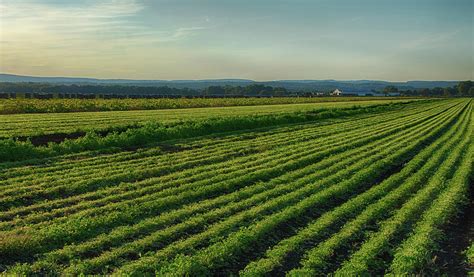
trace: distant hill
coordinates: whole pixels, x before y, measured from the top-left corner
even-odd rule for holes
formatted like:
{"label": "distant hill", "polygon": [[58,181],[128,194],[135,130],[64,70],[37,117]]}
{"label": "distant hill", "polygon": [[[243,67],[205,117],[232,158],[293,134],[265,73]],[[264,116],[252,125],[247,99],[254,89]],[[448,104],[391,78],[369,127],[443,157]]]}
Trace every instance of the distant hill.
{"label": "distant hill", "polygon": [[122,85],[145,86],[167,86],[173,88],[187,88],[200,90],[212,86],[246,86],[252,84],[262,84],[275,87],[283,87],[290,91],[323,91],[332,90],[337,88],[348,93],[366,93],[375,90],[379,91],[390,84],[403,90],[408,89],[430,88],[431,89],[437,87],[451,87],[457,85],[458,81],[420,81],[394,82],[370,80],[280,80],[259,82],[245,79],[216,79],[194,80],[146,80],[112,79],[81,78],[67,77],[42,77],[26,76],[7,74],[0,74],[0,82],[31,82],[44,83],[67,84],[99,84]]}

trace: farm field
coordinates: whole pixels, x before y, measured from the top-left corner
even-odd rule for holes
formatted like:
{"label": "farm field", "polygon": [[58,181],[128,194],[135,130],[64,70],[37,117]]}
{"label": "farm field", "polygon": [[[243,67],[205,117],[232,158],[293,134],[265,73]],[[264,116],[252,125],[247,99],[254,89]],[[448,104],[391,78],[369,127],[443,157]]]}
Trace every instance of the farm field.
{"label": "farm field", "polygon": [[[45,113],[37,114],[4,114],[0,113],[0,138],[18,137],[85,132],[94,130],[101,131],[115,129],[125,129],[132,126],[139,126],[149,122],[170,123],[180,121],[202,119],[216,117],[244,116],[286,113],[298,111],[303,112],[318,109],[348,108],[354,106],[362,107],[388,103],[401,103],[415,101],[416,99],[362,100],[350,101],[350,97],[343,101],[339,100],[328,103],[326,98],[313,98],[320,102],[309,103],[285,104],[242,106],[196,108],[174,109],[142,110],[98,112]],[[257,99],[263,104],[272,99]],[[62,102],[66,103],[70,100],[57,100],[58,103]],[[255,104],[257,102],[243,99]],[[140,100],[124,100],[132,102]],[[207,99],[209,100],[222,100],[220,99]],[[311,102],[311,97],[306,99]],[[196,99],[200,101],[206,99]]]}
{"label": "farm field", "polygon": [[[473,187],[474,117],[472,99],[402,100],[348,102],[138,111],[85,113],[1,115],[0,138],[11,138],[107,129],[144,124],[146,128],[135,127],[111,137],[88,137],[86,142],[67,141],[62,144],[27,148],[29,152],[39,149],[35,156],[0,161],[0,273],[28,275],[68,275],[95,274],[181,276],[314,276],[332,273],[336,275],[433,274],[446,272],[445,260],[435,258],[444,250],[439,248],[450,234],[449,223],[467,208]],[[157,135],[146,122],[171,124]],[[24,147],[21,143],[9,139],[11,147]],[[472,246],[467,255],[472,259]],[[193,125],[181,123],[193,120]]]}
{"label": "farm field", "polygon": [[[22,98],[12,99],[0,99],[0,114],[39,113],[89,112],[98,111],[118,111],[141,110],[174,109],[213,107],[250,106],[288,104],[318,103],[331,102],[377,101],[380,100],[384,101],[400,99],[401,97],[360,97],[338,96],[336,97],[282,97],[260,98],[165,98],[143,99],[26,99]],[[406,100],[412,100],[417,99],[414,97],[403,97]]]}

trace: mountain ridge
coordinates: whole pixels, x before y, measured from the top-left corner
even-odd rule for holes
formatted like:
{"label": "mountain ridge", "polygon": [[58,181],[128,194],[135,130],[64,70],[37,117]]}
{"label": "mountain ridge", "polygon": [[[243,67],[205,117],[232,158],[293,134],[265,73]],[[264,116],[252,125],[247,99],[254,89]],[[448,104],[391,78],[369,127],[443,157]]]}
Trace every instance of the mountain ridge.
{"label": "mountain ridge", "polygon": [[254,84],[262,84],[275,87],[283,87],[292,91],[303,91],[328,90],[337,88],[349,92],[369,92],[373,90],[380,90],[389,85],[393,85],[401,89],[413,89],[441,87],[451,87],[457,85],[458,81],[429,81],[421,80],[399,81],[367,80],[313,80],[309,79],[299,80],[284,80],[256,81],[248,79],[231,78],[219,79],[200,79],[194,80],[190,79],[176,80],[159,80],[111,79],[104,79],[84,77],[65,77],[57,76],[51,77],[31,76],[0,73],[0,82],[25,82],[46,83],[63,84],[70,85],[75,84],[79,85],[96,84],[111,85],[156,86],[165,86],[177,88],[203,89],[210,86],[222,86],[229,85],[233,86],[237,85],[244,86]]}

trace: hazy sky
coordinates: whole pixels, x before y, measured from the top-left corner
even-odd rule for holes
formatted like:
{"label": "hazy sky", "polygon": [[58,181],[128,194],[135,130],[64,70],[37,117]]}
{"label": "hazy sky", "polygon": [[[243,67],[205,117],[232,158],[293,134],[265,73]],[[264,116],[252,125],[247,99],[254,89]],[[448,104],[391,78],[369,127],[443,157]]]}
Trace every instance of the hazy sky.
{"label": "hazy sky", "polygon": [[74,0],[0,0],[0,72],[27,75],[50,76],[79,76],[104,78],[165,79],[244,78],[259,80],[286,79],[316,79],[451,80],[474,79],[474,51],[473,0],[376,0],[370,1],[342,0]]}

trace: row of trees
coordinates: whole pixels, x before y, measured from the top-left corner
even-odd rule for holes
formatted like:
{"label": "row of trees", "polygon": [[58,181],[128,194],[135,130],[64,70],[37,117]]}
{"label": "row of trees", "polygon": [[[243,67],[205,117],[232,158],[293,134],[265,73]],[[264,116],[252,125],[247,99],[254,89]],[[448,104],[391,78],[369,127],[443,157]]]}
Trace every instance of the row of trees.
{"label": "row of trees", "polygon": [[261,84],[253,84],[244,87],[240,86],[211,86],[203,90],[203,95],[213,95],[234,96],[288,96],[289,92],[285,88],[277,87],[266,86]]}
{"label": "row of trees", "polygon": [[39,83],[7,83],[0,83],[0,93],[41,94],[69,94],[92,95],[96,94],[107,95],[159,95],[194,96],[288,96],[289,92],[284,88],[267,86],[259,84],[254,84],[246,86],[211,86],[203,90],[198,90],[186,88],[173,88],[165,86],[160,87],[142,86],[105,85],[78,85],[74,84],[70,85]]}
{"label": "row of trees", "polygon": [[441,96],[448,97],[452,96],[469,97],[474,97],[474,82],[470,81],[463,81],[459,82],[457,86],[444,88],[437,87],[431,89],[427,88],[414,90],[398,90],[398,88],[394,86],[388,86],[384,88],[383,93],[386,95],[393,93],[399,93],[403,96]]}
{"label": "row of trees", "polygon": [[[167,97],[171,96],[198,97],[208,97],[212,96],[221,97],[229,97],[233,96],[248,97],[295,96],[295,95],[306,96],[312,96],[317,95],[312,93],[299,93],[291,92],[284,88],[268,86],[261,84],[253,84],[246,86],[210,86],[202,90],[191,89],[187,88],[173,88],[165,86],[160,87],[146,86],[102,85],[98,84],[92,85],[81,85],[73,84],[69,85],[61,84],[37,83],[16,83],[0,82],[0,94],[28,94],[51,95],[55,94],[70,95],[82,95],[85,97],[101,94],[99,95],[128,96],[163,96]],[[393,94],[399,94],[403,96],[461,96],[474,97],[474,89],[472,81],[464,81],[453,87],[428,89],[430,88],[407,90],[401,90],[394,86],[386,86],[382,92],[372,91],[375,93],[382,93],[386,95]]]}
{"label": "row of trees", "polygon": [[107,94],[128,95],[132,94],[139,95],[193,95],[197,91],[186,88],[181,89],[166,87],[154,87],[134,86],[112,85],[78,85],[74,84],[68,85],[60,84],[38,83],[10,83],[6,82],[4,83],[0,83],[0,92],[5,93],[16,93],[55,94],[59,93],[64,94]]}

